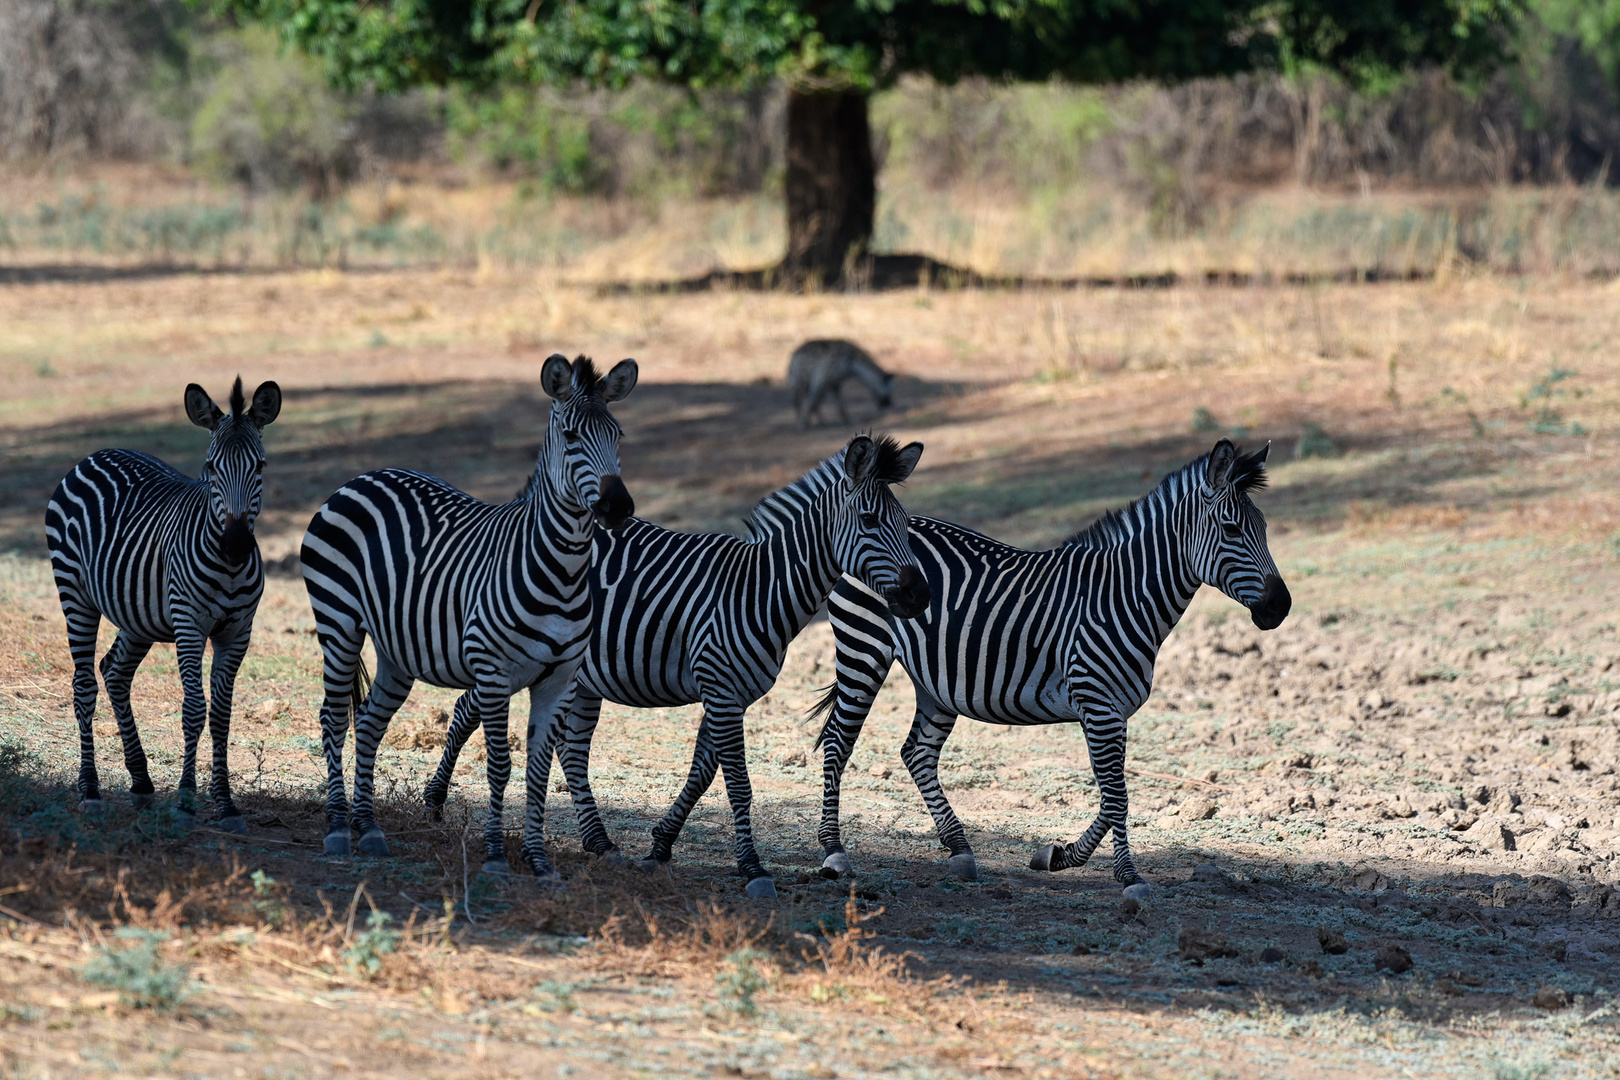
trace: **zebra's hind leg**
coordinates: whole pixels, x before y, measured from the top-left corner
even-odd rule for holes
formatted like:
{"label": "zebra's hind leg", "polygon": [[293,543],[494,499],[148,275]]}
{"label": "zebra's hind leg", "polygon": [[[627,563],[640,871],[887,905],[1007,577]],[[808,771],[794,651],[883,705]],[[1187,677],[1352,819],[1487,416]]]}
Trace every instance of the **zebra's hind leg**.
{"label": "zebra's hind leg", "polygon": [[558,737],[557,758],[565,776],[580,830],[583,850],[594,856],[622,862],[623,858],[602,822],[589,780],[589,759],[592,740],[600,715],[602,699],[582,691],[576,691],[574,701],[565,718]]}
{"label": "zebra's hind leg", "polygon": [[938,762],[942,747],[954,729],[957,716],[932,707],[919,696],[914,722],[900,753],[935,822],[940,841],[951,853],[947,863],[953,875],[962,880],[978,880],[976,860],[966,839],[965,831],[943,792],[938,775]]}
{"label": "zebra's hind leg", "polygon": [[251,627],[251,622],[229,638],[217,634],[213,640],[214,654],[210,692],[209,726],[212,745],[212,770],[210,794],[220,813],[219,829],[244,836],[248,830],[244,817],[234,802],[230,788],[228,760],[229,735],[235,680],[250,643]]}
{"label": "zebra's hind leg", "polygon": [[355,699],[358,692],[358,675],[364,632],[349,632],[324,619],[322,606],[314,605],[323,656],[323,674],[324,694],[320,717],[323,752],[328,770],[326,813],[328,826],[323,852],[328,855],[348,856],[351,852],[349,806],[345,791],[343,767],[343,751],[349,728],[351,708],[362,707]]}
{"label": "zebra's hind leg", "polygon": [[1136,870],[1128,844],[1128,794],[1123,765],[1125,750],[1125,719],[1117,715],[1098,716],[1094,713],[1087,716],[1086,733],[1093,770],[1101,795],[1101,810],[1084,834],[1074,843],[1061,847],[1050,845],[1037,851],[1030,864],[1032,869],[1056,871],[1085,865],[1108,831],[1114,834],[1114,878],[1125,886],[1125,897],[1139,901],[1145,900],[1151,895],[1151,886]]}
{"label": "zebra's hind leg", "polygon": [[377,672],[370,691],[355,716],[355,776],[352,820],[354,829],[361,833],[358,844],[359,854],[384,858],[390,854],[385,835],[374,819],[374,774],[376,753],[391,719],[408,696],[414,680],[402,672],[379,651]]}
{"label": "zebra's hind leg", "polygon": [[126,632],[121,631],[101,663],[101,671],[111,708],[118,725],[126,767],[131,777],[130,794],[136,808],[146,808],[152,804],[155,788],[149,776],[149,764],[139,737],[130,702],[130,694],[133,675],[152,647],[152,642],[136,639]]}
{"label": "zebra's hind leg", "polygon": [[74,662],[73,701],[79,736],[81,759],[78,781],[81,812],[95,812],[101,808],[98,771],[96,766],[93,728],[98,687],[96,677],[95,653],[101,613],[77,604],[64,594],[63,605],[70,651]]}
{"label": "zebra's hind leg", "polygon": [[697,801],[702,797],[712,783],[718,767],[718,753],[712,737],[712,722],[706,707],[699,730],[687,781],[666,815],[652,830],[652,845],[648,857],[643,860],[643,866],[649,868],[669,862],[672,856],[672,847]]}
{"label": "zebra's hind leg", "polygon": [[885,607],[875,596],[840,583],[827,602],[836,640],[836,696],[819,740],[824,750],[822,814],[817,836],[825,855],[819,872],[824,879],[834,879],[855,873],[842,841],[840,817],[841,781],[855,743],[893,661],[894,650]]}
{"label": "zebra's hind leg", "polygon": [[467,691],[458,698],[454,706],[453,717],[446,735],[446,741],[439,765],[424,791],[426,815],[430,822],[441,822],[443,817],[442,809],[448,797],[448,790],[459,755],[466,742],[478,727],[480,718],[474,707],[473,691]]}

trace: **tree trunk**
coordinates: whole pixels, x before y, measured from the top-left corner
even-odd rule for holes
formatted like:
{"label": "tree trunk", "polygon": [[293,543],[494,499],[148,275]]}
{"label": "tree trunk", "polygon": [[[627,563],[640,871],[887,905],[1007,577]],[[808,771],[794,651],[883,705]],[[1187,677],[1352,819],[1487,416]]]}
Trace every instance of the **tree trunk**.
{"label": "tree trunk", "polygon": [[788,221],[788,251],[785,268],[792,280],[828,283],[845,279],[864,255],[873,232],[875,200],[875,167],[870,134],[867,96],[854,91],[814,93],[790,91],[788,99],[788,136],[786,190]]}

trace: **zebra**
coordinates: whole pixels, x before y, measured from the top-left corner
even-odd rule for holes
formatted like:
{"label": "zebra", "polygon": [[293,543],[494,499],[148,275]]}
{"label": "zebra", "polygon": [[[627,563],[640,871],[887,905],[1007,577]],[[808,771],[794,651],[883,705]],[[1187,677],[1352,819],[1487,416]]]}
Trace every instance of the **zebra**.
{"label": "zebra", "polygon": [[795,350],[790,359],[788,378],[799,426],[808,429],[812,415],[819,419],[819,409],[829,394],[837,406],[842,422],[847,425],[851,421],[840,393],[843,382],[852,376],[860,380],[872,393],[876,405],[881,411],[891,407],[894,375],[883,371],[866,351],[852,342],[840,339],[818,339],[805,342]]}
{"label": "zebra", "polygon": [[612,530],[622,526],[635,507],[619,475],[620,426],[605,406],[628,396],[638,379],[637,361],[627,358],[601,377],[591,360],[553,354],[542,364],[541,387],[554,403],[534,474],[513,502],[486,504],[434,477],[398,468],[368,473],[346,483],[317,510],[305,535],[300,556],[324,658],[324,700],[319,717],[328,772],[326,853],[349,855],[351,818],[345,798],[342,753],[352,702],[359,688],[361,645],[369,633],[378,654],[374,682],[353,714],[356,748],[352,823],[364,855],[387,856],[389,844],[374,815],[373,774],[377,746],[416,680],[466,690],[454,706],[457,720],[484,723],[491,810],[485,828],[486,872],[509,873],[500,818],[511,765],[507,732],[508,699],[525,686],[530,698],[526,784],[529,811],[522,852],[540,880],[555,882],[539,826],[550,760],[537,755],[556,719],[566,707],[591,620],[592,599],[587,580],[594,518]]}
{"label": "zebra", "polygon": [[[703,704],[704,711],[687,783],[654,833],[648,868],[670,861],[672,846],[696,802],[723,768],[736,828],[736,859],[750,897],[774,897],[775,889],[754,848],[744,742],[744,712],[775,685],[787,647],[819,609],[841,573],[850,573],[881,595],[896,618],[912,618],[926,608],[930,596],[905,542],[906,513],[889,488],[910,476],[924,446],[860,436],[792,485],[762,499],[747,522],[748,538],[674,532],[635,518],[617,533],[596,532],[590,586],[598,615],[556,751],[567,779],[587,853],[622,859],[600,819],[588,779],[589,750],[604,698],[640,709]],[[441,762],[426,794],[431,814],[444,801],[457,755],[477,722],[471,714],[456,713]]]}
{"label": "zebra", "polygon": [[[200,477],[194,480],[152,455],[125,449],[103,449],[82,460],[60,481],[45,510],[46,539],[74,666],[73,693],[81,756],[78,784],[81,811],[99,811],[102,802],[95,760],[93,726],[97,693],[95,655],[100,621],[105,616],[119,631],[101,664],[101,673],[118,727],[136,808],[151,806],[155,790],[130,704],[132,677],[155,642],[174,642],[183,691],[184,758],[178,789],[181,822],[195,823],[196,755],[205,720],[210,725],[213,748],[211,792],[224,831],[243,835],[249,830],[229,791],[228,740],[235,679],[250,642],[253,621],[263,590],[263,568],[253,531],[261,506],[265,457],[261,431],[280,414],[282,395],[275,381],[262,382],[248,405],[238,376],[231,391],[228,415],[195,383],[186,386],[183,406],[191,422],[212,432]],[[210,640],[215,650],[208,696],[203,690],[202,653]]]}
{"label": "zebra", "polygon": [[1167,476],[1151,492],[1122,511],[1111,512],[1052,551],[1020,551],[958,525],[919,516],[909,522],[912,549],[938,602],[923,616],[907,624],[890,619],[860,583],[844,578],[828,600],[836,647],[836,681],[811,714],[828,717],[817,742],[825,745],[823,814],[817,837],[824,848],[823,877],[834,878],[853,871],[841,840],[838,814],[841,777],[872,702],[897,655],[916,687],[916,713],[900,753],[936,824],[952,873],[966,881],[977,878],[977,864],[964,831],[939,785],[938,757],[959,716],[1003,724],[1083,723],[1102,811],[1074,844],[1041,846],[1029,862],[1033,870],[1054,871],[1083,866],[1110,829],[1114,837],[1114,875],[1132,899],[1145,899],[1152,891],[1134,867],[1127,839],[1127,792],[1124,775],[1126,722],[1149,697],[1157,652],[1203,583],[1213,585],[1249,609],[1254,625],[1269,631],[1284,622],[1292,601],[1267,546],[1265,521],[1249,494],[1264,486],[1269,445],[1246,457],[1224,437],[1205,455]]}

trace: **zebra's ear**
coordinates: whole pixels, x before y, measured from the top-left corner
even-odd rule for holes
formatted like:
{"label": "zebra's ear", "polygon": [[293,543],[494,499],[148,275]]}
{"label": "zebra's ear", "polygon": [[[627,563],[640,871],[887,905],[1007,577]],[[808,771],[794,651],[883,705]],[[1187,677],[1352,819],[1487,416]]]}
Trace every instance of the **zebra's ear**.
{"label": "zebra's ear", "polygon": [[1223,437],[1216,443],[1209,456],[1206,473],[1206,484],[1213,489],[1218,489],[1229,482],[1231,468],[1236,458],[1236,450],[1230,439]]}
{"label": "zebra's ear", "polygon": [[610,403],[627,397],[637,383],[639,371],[637,362],[633,359],[628,358],[619,362],[598,384],[603,402]]}
{"label": "zebra's ear", "polygon": [[212,431],[224,415],[200,385],[193,383],[187,386],[184,397],[185,408],[188,418],[196,425]]}
{"label": "zebra's ear", "polygon": [[878,454],[876,445],[869,436],[860,435],[852,439],[845,450],[844,465],[846,479],[852,487],[857,487],[864,483],[872,474],[877,462]]}
{"label": "zebra's ear", "polygon": [[249,420],[261,430],[275,420],[279,415],[282,402],[282,395],[278,384],[273,381],[266,381],[258,387],[253,396],[252,404],[246,414]]}
{"label": "zebra's ear", "polygon": [[547,396],[558,402],[566,402],[573,394],[573,371],[567,359],[560,354],[553,354],[547,358],[542,367],[541,380],[542,387]]}
{"label": "zebra's ear", "polygon": [[924,449],[924,444],[914,441],[900,449],[897,453],[889,482],[894,483],[902,483],[907,480],[916,466]]}

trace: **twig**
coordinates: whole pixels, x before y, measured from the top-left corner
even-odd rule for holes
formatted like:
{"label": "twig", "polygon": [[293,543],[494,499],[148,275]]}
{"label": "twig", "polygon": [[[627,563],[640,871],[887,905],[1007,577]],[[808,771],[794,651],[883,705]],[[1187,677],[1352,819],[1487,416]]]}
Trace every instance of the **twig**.
{"label": "twig", "polygon": [[21,883],[0,889],[0,896],[16,894],[29,891],[34,887],[32,883]]}
{"label": "twig", "polygon": [[1235,789],[1224,785],[1189,777],[1178,776],[1125,767],[1125,772],[1135,775],[1203,786],[1232,793]]}
{"label": "twig", "polygon": [[463,907],[470,925],[476,925],[476,921],[470,910],[470,893],[468,867],[466,851],[466,838],[468,826],[464,825],[461,835],[461,850],[463,866],[463,872],[464,894]]}
{"label": "twig", "polygon": [[14,910],[5,905],[0,904],[0,913],[10,918],[39,927],[48,929],[47,925],[32,918]]}
{"label": "twig", "polygon": [[220,830],[203,827],[191,830],[193,835],[200,834],[216,835],[237,840],[242,842],[279,844],[289,846],[298,846],[307,847],[312,846],[295,841],[281,840],[253,835],[234,834]]}

